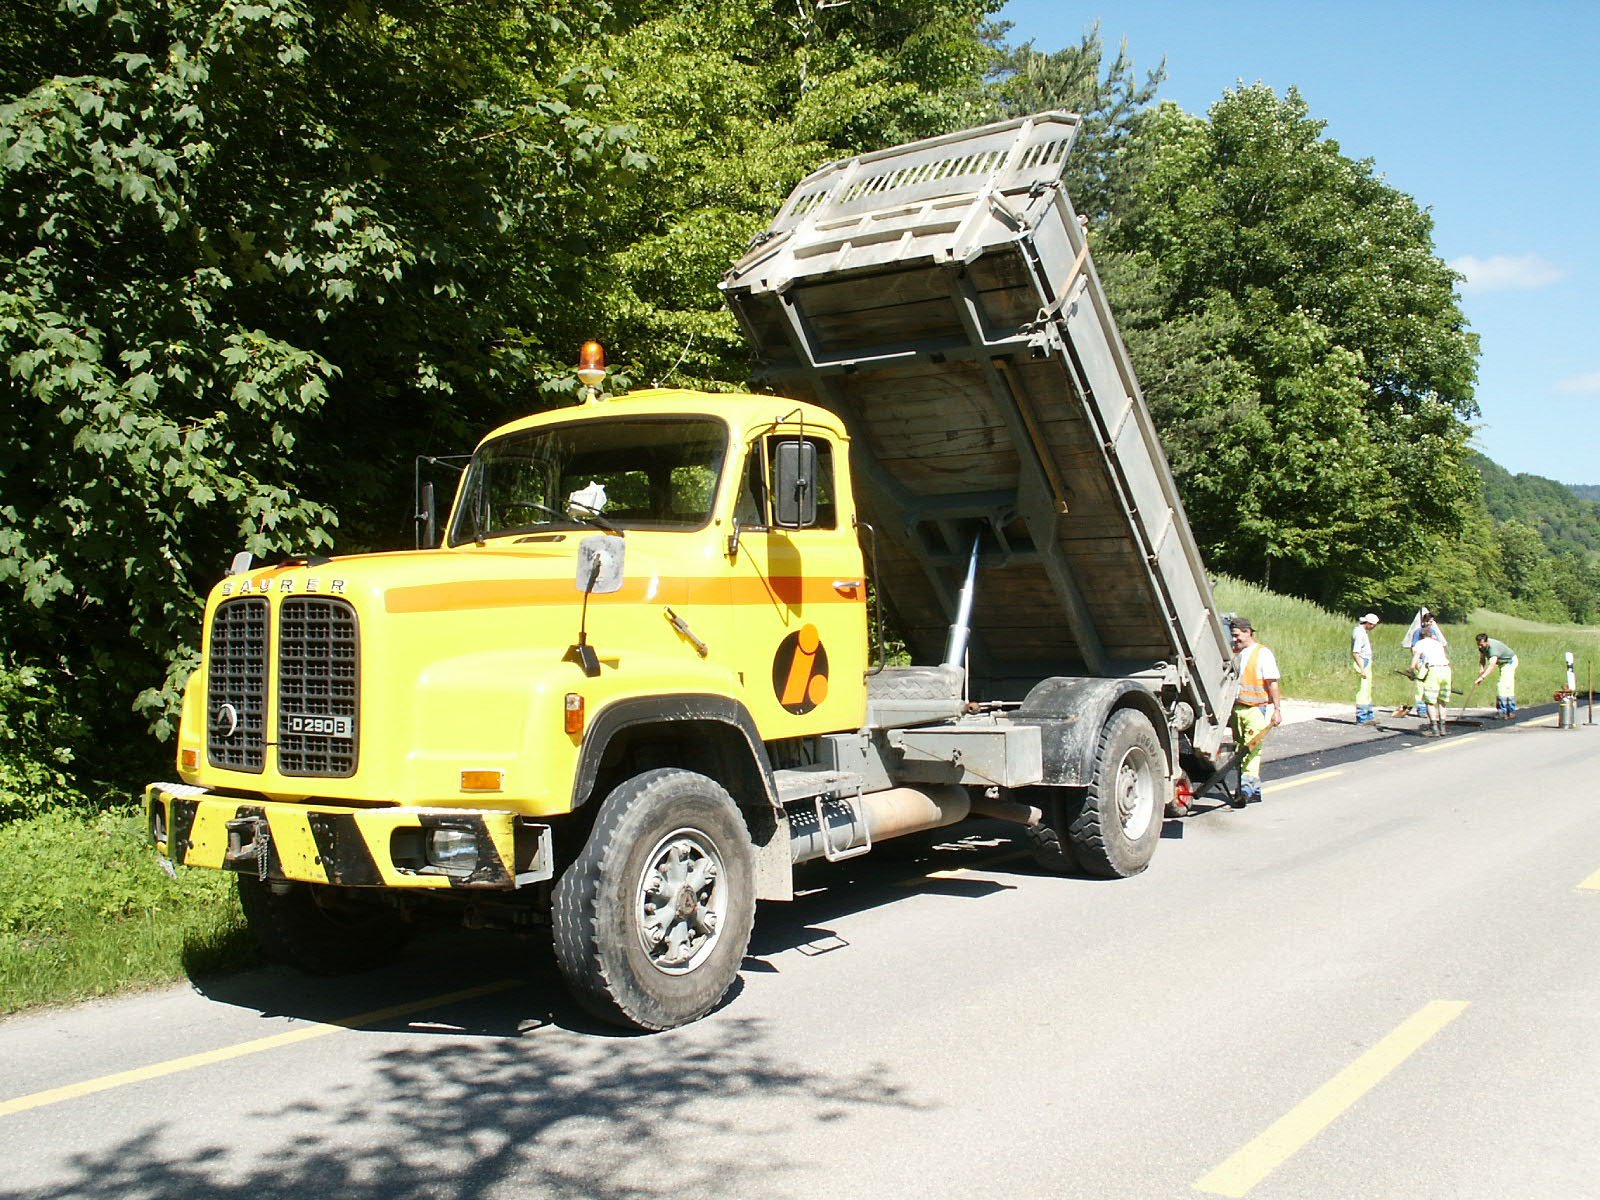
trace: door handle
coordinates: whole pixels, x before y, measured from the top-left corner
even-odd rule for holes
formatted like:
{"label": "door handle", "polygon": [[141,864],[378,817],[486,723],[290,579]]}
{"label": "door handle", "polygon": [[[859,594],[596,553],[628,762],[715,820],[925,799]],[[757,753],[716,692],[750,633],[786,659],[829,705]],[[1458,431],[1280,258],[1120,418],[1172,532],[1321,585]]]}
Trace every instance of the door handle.
{"label": "door handle", "polygon": [[835,580],[832,584],[833,588],[840,593],[851,592],[858,590],[863,586],[862,581],[858,580]]}

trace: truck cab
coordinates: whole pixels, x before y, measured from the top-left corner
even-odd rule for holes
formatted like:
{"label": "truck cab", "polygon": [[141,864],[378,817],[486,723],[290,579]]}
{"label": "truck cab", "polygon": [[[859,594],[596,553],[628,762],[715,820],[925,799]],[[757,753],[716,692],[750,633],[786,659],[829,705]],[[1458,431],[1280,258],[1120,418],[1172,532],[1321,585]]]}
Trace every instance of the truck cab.
{"label": "truck cab", "polygon": [[[654,769],[690,770],[734,785],[733,815],[771,841],[777,831],[768,745],[862,726],[866,708],[866,583],[848,472],[849,439],[830,413],[776,397],[653,390],[528,417],[491,432],[472,454],[438,548],[247,566],[217,583],[206,602],[203,665],[187,685],[178,742],[179,783],[151,785],[146,798],[156,848],[180,864],[238,871],[246,913],[276,955],[322,970],[381,956],[429,907],[529,924],[548,919],[550,880],[579,848],[555,837],[583,838],[595,807],[621,782]],[[788,846],[774,843],[768,890],[787,896]],[[757,892],[754,862],[737,886]],[[362,930],[353,949],[340,926]]]}

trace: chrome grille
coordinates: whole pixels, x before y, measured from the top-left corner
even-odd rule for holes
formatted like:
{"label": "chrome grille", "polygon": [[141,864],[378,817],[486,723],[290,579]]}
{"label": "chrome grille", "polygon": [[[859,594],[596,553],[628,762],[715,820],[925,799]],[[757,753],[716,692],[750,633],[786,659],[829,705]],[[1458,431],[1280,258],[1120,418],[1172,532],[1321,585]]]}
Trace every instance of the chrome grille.
{"label": "chrome grille", "polygon": [[266,687],[269,628],[269,606],[266,598],[240,598],[221,602],[213,617],[208,661],[207,686],[208,721],[207,732],[208,761],[212,766],[258,773],[264,771]]}
{"label": "chrome grille", "polygon": [[359,740],[359,659],[358,624],[354,608],[344,600],[306,596],[285,598],[280,605],[278,656],[278,770],[285,775],[344,777],[355,773]]}

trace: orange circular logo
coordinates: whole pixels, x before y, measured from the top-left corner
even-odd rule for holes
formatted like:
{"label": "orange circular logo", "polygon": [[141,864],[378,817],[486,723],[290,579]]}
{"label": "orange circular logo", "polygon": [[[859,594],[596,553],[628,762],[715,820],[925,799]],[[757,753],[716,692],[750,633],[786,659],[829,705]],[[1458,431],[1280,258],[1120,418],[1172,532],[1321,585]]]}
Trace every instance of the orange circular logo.
{"label": "orange circular logo", "polygon": [[828,658],[817,629],[808,624],[783,639],[776,652],[773,663],[773,688],[779,703],[787,711],[796,715],[802,715],[811,711],[825,700],[828,692]]}

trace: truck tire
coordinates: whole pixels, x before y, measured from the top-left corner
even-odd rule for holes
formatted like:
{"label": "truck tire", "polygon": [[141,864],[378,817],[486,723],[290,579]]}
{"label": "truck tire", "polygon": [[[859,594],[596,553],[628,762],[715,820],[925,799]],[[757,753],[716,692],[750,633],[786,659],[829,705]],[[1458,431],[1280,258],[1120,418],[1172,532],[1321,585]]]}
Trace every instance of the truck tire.
{"label": "truck tire", "polygon": [[1034,860],[1042,869],[1063,874],[1078,870],[1078,864],[1065,831],[1068,823],[1063,814],[1077,812],[1082,801],[1071,794],[1078,789],[1057,787],[1026,789],[1032,795],[1016,797],[1041,808],[1042,819],[1039,824],[1027,827],[1025,834]]}
{"label": "truck tire", "polygon": [[1106,878],[1126,878],[1146,869],[1160,839],[1163,813],[1167,804],[1165,758],[1160,742],[1148,718],[1134,709],[1119,709],[1111,715],[1102,730],[1090,784],[1081,794],[1081,803],[1064,802],[1065,831],[1078,865],[1088,874]]}
{"label": "truck tire", "polygon": [[551,908],[556,960],[576,1000],[596,1018],[627,1028],[652,1031],[684,1025],[709,1013],[732,987],[749,943],[755,912],[754,852],[744,820],[728,792],[711,778],[682,769],[653,769],[620,783],[603,801],[583,850],[556,882]]}
{"label": "truck tire", "polygon": [[392,960],[410,938],[411,928],[397,911],[377,903],[353,901],[345,889],[301,883],[273,883],[242,874],[237,877],[238,897],[251,933],[267,958],[319,975],[336,975],[371,969]]}

